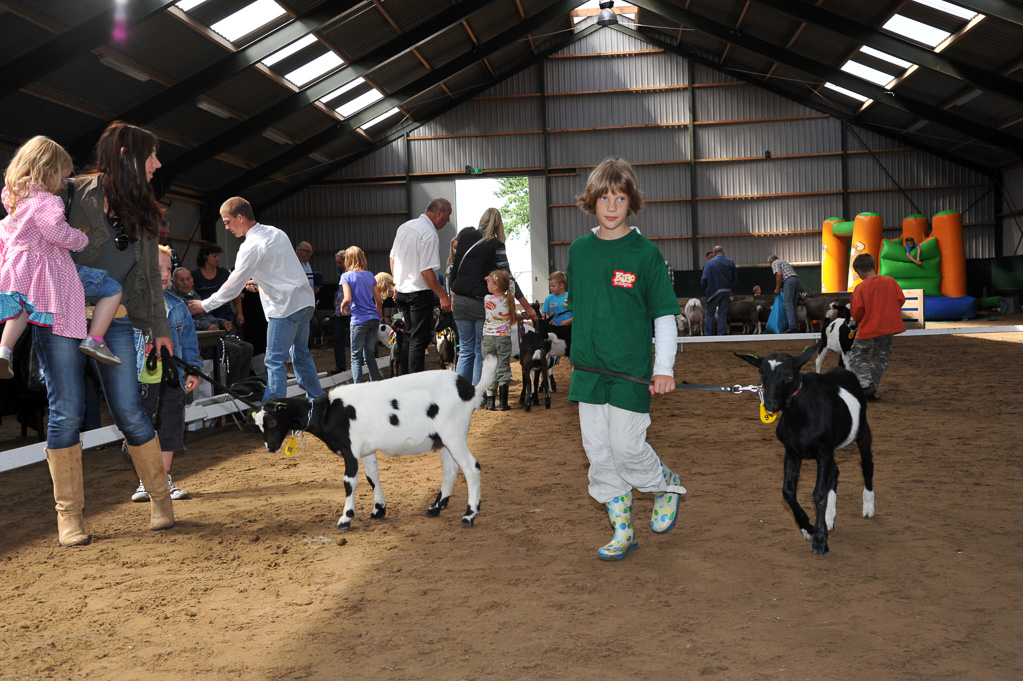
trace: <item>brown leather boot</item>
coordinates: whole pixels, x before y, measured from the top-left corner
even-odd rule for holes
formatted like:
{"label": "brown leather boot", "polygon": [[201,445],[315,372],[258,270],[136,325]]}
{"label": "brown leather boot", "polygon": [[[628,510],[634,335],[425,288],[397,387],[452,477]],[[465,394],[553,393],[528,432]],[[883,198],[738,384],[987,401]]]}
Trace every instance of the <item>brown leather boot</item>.
{"label": "brown leather boot", "polygon": [[152,440],[137,446],[127,445],[127,449],[131,457],[138,475],[150,497],[151,511],[150,530],[162,530],[171,528],[175,524],[172,504],[167,474],[163,462],[162,454],[158,439],[155,436]]}
{"label": "brown leather boot", "polygon": [[66,547],[88,545],[91,537],[85,532],[83,516],[84,495],[81,442],[73,446],[63,449],[45,450],[54,489],[54,497],[56,504],[59,544]]}

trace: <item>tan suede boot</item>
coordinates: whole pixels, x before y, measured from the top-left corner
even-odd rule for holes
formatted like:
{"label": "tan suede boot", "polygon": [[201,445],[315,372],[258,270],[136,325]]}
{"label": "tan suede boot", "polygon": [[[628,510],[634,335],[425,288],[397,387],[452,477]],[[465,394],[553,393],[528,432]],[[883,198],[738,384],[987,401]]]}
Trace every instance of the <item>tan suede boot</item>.
{"label": "tan suede boot", "polygon": [[150,497],[151,511],[150,530],[162,530],[171,528],[175,524],[173,509],[167,475],[163,462],[159,439],[155,437],[142,445],[126,445],[139,477]]}
{"label": "tan suede boot", "polygon": [[82,449],[80,443],[70,447],[61,449],[45,450],[54,489],[60,545],[65,547],[86,545],[90,543],[90,536],[85,532],[83,519],[84,495],[82,464]]}

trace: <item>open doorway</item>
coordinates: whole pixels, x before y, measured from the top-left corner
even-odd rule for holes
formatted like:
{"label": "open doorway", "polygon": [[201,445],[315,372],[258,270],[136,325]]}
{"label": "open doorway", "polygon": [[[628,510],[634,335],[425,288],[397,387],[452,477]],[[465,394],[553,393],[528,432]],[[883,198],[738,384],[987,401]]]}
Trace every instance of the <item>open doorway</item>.
{"label": "open doorway", "polygon": [[533,263],[531,251],[529,178],[484,178],[455,179],[455,204],[458,217],[458,229],[468,226],[477,226],[480,218],[486,209],[493,207],[501,211],[507,237],[505,244],[512,273],[517,281],[526,288],[526,296],[530,299],[534,298],[533,285]]}

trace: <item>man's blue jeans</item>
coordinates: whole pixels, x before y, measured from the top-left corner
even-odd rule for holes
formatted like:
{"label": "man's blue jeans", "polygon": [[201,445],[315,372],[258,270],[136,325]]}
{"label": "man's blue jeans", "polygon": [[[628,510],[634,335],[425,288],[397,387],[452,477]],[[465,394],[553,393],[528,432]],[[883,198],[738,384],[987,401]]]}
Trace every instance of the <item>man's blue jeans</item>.
{"label": "man's blue jeans", "polygon": [[796,299],[798,295],[800,280],[798,276],[793,276],[785,279],[783,283],[783,305],[787,320],[787,329],[792,330],[797,329]]}
{"label": "man's blue jeans", "polygon": [[309,334],[309,323],[315,309],[310,306],[297,311],[284,318],[269,318],[267,326],[267,346],[265,360],[268,377],[268,384],[262,400],[286,396],[287,388],[287,372],[285,364],[290,357],[298,384],[306,393],[310,400],[324,394],[320,385],[315,364],[308,348]]}
{"label": "man's blue jeans", "polygon": [[710,323],[716,319],[716,335],[722,335],[728,334],[728,324],[727,317],[730,300],[731,290],[720,291],[708,298],[704,325],[704,336],[715,335],[712,331],[714,324]]}
{"label": "man's blue jeans", "polygon": [[456,373],[466,379],[471,381],[474,386],[478,384],[481,374],[483,358],[482,353],[482,341],[484,320],[462,319],[454,319],[459,338],[459,348],[456,369]]}
{"label": "man's blue jeans", "polygon": [[86,362],[90,362],[95,373],[99,377],[110,413],[130,446],[144,445],[155,437],[155,432],[143,407],[138,388],[138,376],[136,372],[134,333],[128,317],[113,320],[104,338],[109,349],[122,359],[122,364],[114,366],[99,363],[80,352],[78,348],[80,340],[53,334],[49,327],[35,326],[33,333],[35,348],[45,375],[49,407],[47,446],[51,449],[62,449],[76,445],[81,441],[80,432],[86,401],[85,381],[84,376]]}
{"label": "man's blue jeans", "polygon": [[364,367],[368,367],[369,381],[379,381],[381,377],[378,369],[376,358],[377,333],[380,323],[380,319],[373,319],[350,327],[351,362],[353,382],[360,383]]}

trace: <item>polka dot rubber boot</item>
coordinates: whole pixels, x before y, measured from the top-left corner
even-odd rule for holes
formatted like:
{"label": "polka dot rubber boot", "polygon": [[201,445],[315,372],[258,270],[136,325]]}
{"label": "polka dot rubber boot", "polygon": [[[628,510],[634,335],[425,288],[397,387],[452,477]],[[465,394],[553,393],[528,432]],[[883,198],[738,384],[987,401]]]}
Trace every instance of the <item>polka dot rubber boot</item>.
{"label": "polka dot rubber boot", "polygon": [[614,536],[610,542],[598,550],[598,556],[602,561],[621,560],[626,554],[634,549],[638,548],[638,544],[635,540],[635,533],[633,521],[633,503],[632,492],[625,495],[616,497],[605,504],[614,530]]}
{"label": "polka dot rubber boot", "polygon": [[[666,533],[674,527],[677,519],[679,499],[679,494],[672,492],[655,495],[654,505],[651,518],[651,529],[658,534]],[[671,471],[662,461],[661,465],[663,478],[669,486],[675,486],[682,485],[679,476]]]}

